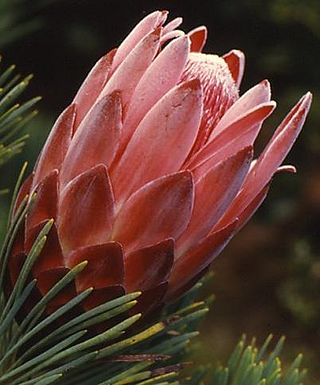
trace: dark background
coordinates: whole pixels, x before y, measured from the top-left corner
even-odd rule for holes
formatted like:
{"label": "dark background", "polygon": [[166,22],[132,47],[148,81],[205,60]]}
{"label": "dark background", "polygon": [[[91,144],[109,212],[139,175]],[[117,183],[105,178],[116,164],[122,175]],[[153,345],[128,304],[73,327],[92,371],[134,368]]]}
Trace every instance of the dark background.
{"label": "dark background", "polygon": [[[271,81],[274,99],[278,102],[278,109],[266,124],[257,147],[258,151],[291,106],[309,89],[314,95],[314,103],[303,133],[288,159],[298,167],[298,175],[281,175],[275,178],[269,197],[253,220],[246,226],[214,264],[215,277],[210,289],[217,296],[210,315],[203,326],[203,347],[198,353],[205,361],[226,357],[241,334],[256,335],[260,342],[271,332],[278,336],[287,335],[286,355],[289,359],[302,350],[305,356],[304,364],[310,368],[309,382],[314,384],[319,377],[320,337],[320,264],[319,251],[320,185],[320,111],[319,107],[320,73],[320,2],[316,0],[263,0],[198,1],[141,1],[81,0],[43,1],[3,0],[0,10],[0,49],[6,64],[15,63],[23,73],[34,73],[35,77],[29,90],[29,96],[42,95],[44,99],[39,106],[41,112],[28,129],[32,136],[23,154],[2,170],[1,185],[12,184],[24,159],[30,160],[30,170],[56,116],[69,103],[84,77],[97,59],[110,49],[117,46],[134,25],[146,14],[156,9],[169,9],[171,18],[182,15],[185,19],[182,28],[186,31],[204,23],[210,30],[205,52],[223,54],[233,48],[242,49],[246,55],[246,71],[241,88],[242,92],[266,77]],[[5,213],[7,201],[2,198],[1,213]],[[3,214],[1,218],[2,228],[5,218]]]}

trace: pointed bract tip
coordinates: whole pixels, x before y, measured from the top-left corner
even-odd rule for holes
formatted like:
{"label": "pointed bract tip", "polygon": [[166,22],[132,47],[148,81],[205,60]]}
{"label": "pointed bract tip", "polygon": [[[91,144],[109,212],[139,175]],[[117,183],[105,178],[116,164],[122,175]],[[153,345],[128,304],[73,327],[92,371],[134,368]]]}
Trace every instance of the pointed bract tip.
{"label": "pointed bract tip", "polygon": [[70,109],[70,112],[75,113],[76,107],[76,102],[72,102],[66,109],[66,111],[69,111]]}
{"label": "pointed bract tip", "polygon": [[[239,217],[234,217],[232,221],[228,223],[219,229],[218,228],[217,232],[224,231],[230,229],[228,230],[234,231],[236,228],[239,222]],[[216,231],[214,231],[210,233],[212,234]]]}
{"label": "pointed bract tip", "polygon": [[189,48],[191,43],[190,37],[186,34],[183,34],[183,35],[177,38],[176,41],[180,41],[178,42],[182,41],[181,42],[180,44],[184,44],[188,46]]}
{"label": "pointed bract tip", "polygon": [[194,52],[201,52],[205,44],[207,39],[208,33],[206,26],[199,26],[189,32],[188,35],[190,37],[191,43],[191,51]]}
{"label": "pointed bract tip", "polygon": [[207,32],[207,27],[205,25],[201,25],[195,28],[191,31],[190,32],[194,31],[201,32],[207,34],[208,30]]}
{"label": "pointed bract tip", "polygon": [[244,53],[240,49],[234,48],[235,49],[231,49],[233,50],[229,52],[231,52],[237,56],[243,58],[245,57]]}
{"label": "pointed bract tip", "polygon": [[176,23],[174,24],[181,25],[183,23],[183,19],[180,15],[179,17],[177,17],[174,19]]}
{"label": "pointed bract tip", "polygon": [[154,21],[154,25],[157,26],[163,24],[166,20],[169,12],[166,10],[157,10],[145,15],[140,22],[140,23],[150,19]]}
{"label": "pointed bract tip", "polygon": [[[222,57],[227,63],[230,69],[230,64],[235,64],[234,59],[236,59],[237,66],[238,64],[240,68],[241,78],[243,74],[245,60],[245,56],[243,52],[241,50],[237,49],[232,49],[232,50],[223,55]],[[231,58],[231,63],[229,63],[230,61]]]}
{"label": "pointed bract tip", "polygon": [[[178,56],[182,54],[187,54],[187,56],[190,52],[190,38],[185,34],[181,31],[183,33],[178,36],[173,36],[173,40],[169,43],[165,49],[172,50]],[[166,40],[167,35],[171,34],[169,33],[166,35],[164,35],[165,39]]]}
{"label": "pointed bract tip", "polygon": [[312,102],[313,96],[311,92],[310,91],[306,93],[301,99],[301,104],[303,104],[306,109],[309,110]]}
{"label": "pointed bract tip", "polygon": [[[179,175],[181,179],[184,179],[191,184],[195,183],[194,182],[193,179],[193,175],[191,171],[189,170],[184,170],[179,172],[175,175]],[[168,239],[170,239],[169,237]]]}
{"label": "pointed bract tip", "polygon": [[254,155],[254,150],[252,145],[250,145],[245,147],[244,147],[237,152],[230,156],[225,159],[221,160],[220,163],[221,164],[225,163],[228,160],[234,160],[238,162],[236,163],[243,164],[248,162],[251,163],[252,160]]}
{"label": "pointed bract tip", "polygon": [[169,13],[169,11],[167,10],[160,10],[159,12],[161,13],[161,17],[166,19]]}
{"label": "pointed bract tip", "polygon": [[295,166],[291,165],[285,165],[278,167],[278,168],[276,172],[277,173],[286,172],[294,174],[297,173],[297,170]]}
{"label": "pointed bract tip", "polygon": [[268,89],[271,90],[271,85],[268,79],[266,79],[262,80],[259,84],[262,86],[263,86]]}
{"label": "pointed bract tip", "polygon": [[101,163],[84,172],[85,173],[89,174],[88,175],[92,174],[93,179],[94,178],[96,174],[103,174],[108,175],[108,171],[106,165],[105,165]]}
{"label": "pointed bract tip", "polygon": [[167,245],[173,248],[175,244],[175,240],[172,238],[169,238],[165,239],[162,243],[163,245]]}
{"label": "pointed bract tip", "polygon": [[223,59],[225,59],[229,57],[236,57],[240,62],[244,62],[245,58],[245,54],[241,50],[237,49],[232,49],[232,50],[223,55]]}

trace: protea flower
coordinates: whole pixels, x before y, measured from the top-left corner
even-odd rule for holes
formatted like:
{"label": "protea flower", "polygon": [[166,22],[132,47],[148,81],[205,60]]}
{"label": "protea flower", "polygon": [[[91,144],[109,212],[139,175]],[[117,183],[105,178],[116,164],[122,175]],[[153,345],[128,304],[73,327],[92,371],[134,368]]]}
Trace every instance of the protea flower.
{"label": "protea flower", "polygon": [[244,69],[244,54],[236,49],[221,57],[202,53],[207,34],[206,27],[199,27],[186,34],[176,29],[182,21],[180,17],[165,25],[167,12],[156,11],[143,19],[120,45],[100,59],[88,75],[71,104],[62,113],[56,122],[35,166],[34,171],[22,187],[16,203],[16,208],[27,193],[37,192],[36,200],[25,221],[25,229],[21,233],[11,254],[9,265],[11,284],[15,282],[19,268],[44,222],[50,218],[55,220],[46,245],[32,271],[34,277],[38,277],[38,290],[42,295],[71,268],[85,259],[89,263],[68,293],[63,293],[52,306],[58,306],[77,292],[92,286],[95,290],[83,306],[89,308],[123,292],[142,290],[140,305],[143,311],[174,299],[189,288],[208,268],[213,260],[252,215],[265,198],[273,175],[279,170],[294,171],[292,166],[280,167],[303,125],[311,102],[311,95],[306,93],[281,123],[262,153],[254,159],[253,145],[264,121],[272,112],[276,105],[270,98],[270,87],[268,81],[262,81],[239,97],[239,87]]}

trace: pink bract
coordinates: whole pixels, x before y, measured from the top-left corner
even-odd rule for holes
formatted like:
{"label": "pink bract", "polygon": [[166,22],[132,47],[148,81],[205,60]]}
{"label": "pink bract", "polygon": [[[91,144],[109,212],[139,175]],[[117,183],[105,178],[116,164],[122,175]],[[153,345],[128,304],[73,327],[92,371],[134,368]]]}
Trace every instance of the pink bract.
{"label": "pink bract", "polygon": [[37,191],[36,200],[17,239],[9,260],[11,286],[15,283],[18,271],[36,236],[46,220],[53,218],[54,224],[46,245],[32,271],[38,282],[38,291],[42,296],[68,271],[81,261],[88,260],[87,268],[76,278],[75,284],[51,303],[51,309],[59,306],[77,293],[89,287],[95,290],[83,305],[85,310],[122,293],[139,290],[143,292],[139,306],[142,311],[149,311],[153,306],[173,300],[186,291],[208,268],[213,260],[253,214],[266,197],[271,179],[281,165],[302,128],[311,103],[310,92],[303,96],[281,123],[262,153],[255,159],[253,147],[263,123],[277,105],[271,99],[269,82],[264,80],[239,96],[239,89],[244,69],[244,54],[236,49],[222,56],[202,53],[207,35],[206,27],[200,27],[186,33],[176,29],[182,21],[178,18],[165,25],[168,12],[156,11],[144,18],[118,47],[101,58],[90,72],[72,102],[58,118],[42,151],[32,174],[22,187],[16,202],[16,208],[25,195]]}

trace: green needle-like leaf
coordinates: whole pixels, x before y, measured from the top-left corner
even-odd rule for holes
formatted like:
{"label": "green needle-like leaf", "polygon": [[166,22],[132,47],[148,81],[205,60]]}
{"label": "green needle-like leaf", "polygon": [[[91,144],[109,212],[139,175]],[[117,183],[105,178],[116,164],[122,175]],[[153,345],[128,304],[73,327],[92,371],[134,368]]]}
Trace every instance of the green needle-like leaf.
{"label": "green needle-like leaf", "polygon": [[261,349],[257,349],[255,345],[255,340],[247,346],[245,346],[245,339],[243,336],[231,356],[226,367],[219,366],[213,374],[212,381],[207,384],[214,385],[302,385],[302,381],[306,372],[300,369],[302,358],[301,354],[296,358],[292,364],[286,371],[282,369],[281,362],[279,358],[284,342],[284,338],[281,338],[268,356],[267,350],[273,336],[269,336],[262,345]]}

